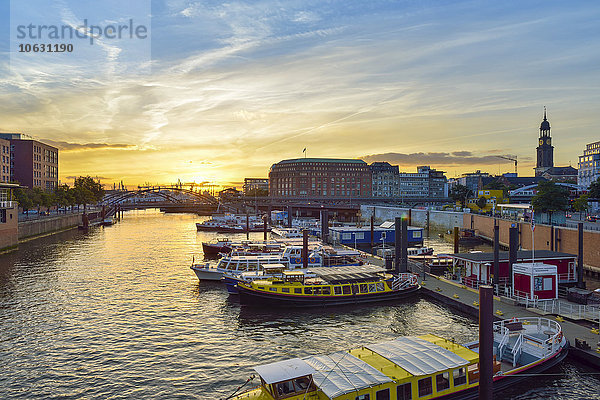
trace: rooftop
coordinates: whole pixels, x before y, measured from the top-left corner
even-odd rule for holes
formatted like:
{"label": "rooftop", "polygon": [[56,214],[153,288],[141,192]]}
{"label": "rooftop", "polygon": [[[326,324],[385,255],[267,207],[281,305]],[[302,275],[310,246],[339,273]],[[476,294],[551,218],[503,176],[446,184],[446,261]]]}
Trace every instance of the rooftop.
{"label": "rooftop", "polygon": [[[493,262],[493,252],[482,252],[480,253],[464,253],[450,254],[449,257],[456,258],[477,262]],[[537,250],[535,253],[535,260],[567,258],[573,258],[577,257],[576,255],[567,253],[558,252],[547,250]],[[532,251],[526,250],[521,250],[517,252],[517,261],[532,260]],[[501,262],[505,262],[509,260],[509,251],[499,251],[499,259]]]}
{"label": "rooftop", "polygon": [[307,163],[351,163],[356,164],[367,165],[365,161],[357,159],[344,159],[322,158],[299,158],[297,159],[291,159],[283,160],[276,164]]}

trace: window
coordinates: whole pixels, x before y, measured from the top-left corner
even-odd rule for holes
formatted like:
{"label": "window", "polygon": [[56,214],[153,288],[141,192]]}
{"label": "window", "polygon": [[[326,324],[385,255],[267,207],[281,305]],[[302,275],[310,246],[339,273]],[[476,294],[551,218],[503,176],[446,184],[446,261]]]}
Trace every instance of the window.
{"label": "window", "polygon": [[432,385],[432,380],[431,376],[426,378],[418,380],[418,391],[419,397],[423,397],[432,394],[433,390]]}
{"label": "window", "polygon": [[277,288],[273,287],[269,288],[269,290],[273,292],[277,292]]}
{"label": "window", "polygon": [[362,395],[356,396],[355,400],[370,400],[370,395],[368,394],[364,394]]}
{"label": "window", "polygon": [[368,286],[368,291],[370,292],[374,292],[376,291],[376,287],[375,283],[369,283]]}
{"label": "window", "polygon": [[282,288],[282,292],[285,293],[289,293],[290,291],[290,289],[288,288]]}
{"label": "window", "polygon": [[472,364],[468,366],[469,384],[476,383],[479,381],[479,373],[478,364]]}
{"label": "window", "polygon": [[367,293],[368,291],[368,285],[366,284],[361,284],[359,285],[360,291],[360,293]]}
{"label": "window", "polygon": [[300,288],[294,288],[294,293],[297,294],[302,294],[302,289]]}
{"label": "window", "polygon": [[325,295],[330,295],[331,293],[331,288],[329,287],[323,287],[322,290],[322,294]]}
{"label": "window", "polygon": [[397,386],[397,400],[412,400],[412,387],[411,383],[408,383]]}
{"label": "window", "polygon": [[385,389],[376,392],[376,400],[390,400],[390,391],[389,389]]}
{"label": "window", "polygon": [[341,295],[342,293],[342,287],[340,286],[335,286],[334,289],[334,294],[337,295]]}
{"label": "window", "polygon": [[444,373],[436,375],[436,391],[438,392],[446,390],[450,388],[449,372],[444,372]]}
{"label": "window", "polygon": [[312,293],[312,288],[304,288],[304,294],[308,294],[311,295]]}
{"label": "window", "polygon": [[351,294],[351,287],[348,285],[346,285],[342,287],[343,293],[344,294]]}
{"label": "window", "polygon": [[467,380],[466,377],[466,373],[465,368],[458,368],[453,371],[453,375],[454,385],[455,387],[458,386],[465,384]]}
{"label": "window", "polygon": [[377,282],[377,291],[383,291],[385,290],[385,286],[384,282]]}

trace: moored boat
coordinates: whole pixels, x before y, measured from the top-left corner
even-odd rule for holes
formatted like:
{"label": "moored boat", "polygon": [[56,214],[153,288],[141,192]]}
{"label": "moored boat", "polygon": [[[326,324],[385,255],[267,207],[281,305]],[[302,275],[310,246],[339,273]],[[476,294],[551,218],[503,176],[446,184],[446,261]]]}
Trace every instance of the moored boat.
{"label": "moored boat", "polygon": [[375,302],[393,300],[413,294],[420,289],[416,275],[408,273],[394,275],[388,272],[385,268],[373,265],[309,268],[308,272],[300,271],[283,271],[280,277],[237,282],[237,288],[242,302],[249,303],[269,304],[285,306],[328,306]]}
{"label": "moored boat", "polygon": [[[479,369],[479,342],[461,345],[433,334],[419,336],[401,337],[391,341],[368,345],[348,351],[342,351],[327,355],[291,359],[254,367],[260,378],[260,385],[231,398],[236,399],[275,400],[284,399],[298,400],[302,399],[337,400],[356,399],[360,400],[455,399],[478,399]],[[562,361],[568,352],[568,341],[563,337],[560,325],[555,321],[539,317],[528,317],[496,322],[494,328],[493,390],[498,392],[519,381],[543,372]]]}

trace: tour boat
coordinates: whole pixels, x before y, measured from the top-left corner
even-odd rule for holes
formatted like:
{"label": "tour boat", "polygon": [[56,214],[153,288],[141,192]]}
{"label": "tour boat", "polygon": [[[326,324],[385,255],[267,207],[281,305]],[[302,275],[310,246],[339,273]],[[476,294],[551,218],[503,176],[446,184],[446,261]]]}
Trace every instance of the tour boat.
{"label": "tour boat", "polygon": [[[285,246],[283,252],[265,255],[241,256],[235,256],[227,255],[221,258],[216,265],[211,265],[210,263],[194,264],[190,267],[196,274],[199,280],[221,280],[224,272],[233,272],[240,273],[250,271],[260,271],[263,264],[274,264],[279,263],[283,264],[289,269],[299,269],[303,268],[303,261],[301,256],[302,250],[302,246]],[[322,257],[317,253],[309,252],[308,267],[318,267],[322,266]]]}
{"label": "tour boat", "polygon": [[353,304],[392,300],[412,294],[420,289],[416,275],[408,273],[394,275],[390,273],[385,268],[373,265],[309,268],[308,273],[303,271],[283,271],[280,277],[237,282],[237,287],[241,302],[248,303],[272,304],[286,306],[323,306]]}
{"label": "tour boat", "polygon": [[[341,351],[330,354],[295,358],[254,367],[260,379],[260,385],[229,398],[235,399],[274,400],[284,399],[293,400],[309,399],[335,400],[446,399],[477,399],[479,378],[479,343],[475,342],[461,345],[433,334],[403,337],[382,343],[367,345],[348,351]],[[494,323],[493,360],[493,391],[498,392],[524,379],[541,374],[564,359],[568,350],[568,344],[557,321],[539,317],[529,317],[502,321]]]}

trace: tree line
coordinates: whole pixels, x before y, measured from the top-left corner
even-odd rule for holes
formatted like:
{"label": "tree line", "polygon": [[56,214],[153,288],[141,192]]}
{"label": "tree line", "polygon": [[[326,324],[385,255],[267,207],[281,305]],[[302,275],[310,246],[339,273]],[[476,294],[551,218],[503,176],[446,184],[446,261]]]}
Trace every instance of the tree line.
{"label": "tree line", "polygon": [[19,205],[26,214],[29,210],[36,209],[40,210],[43,207],[48,210],[52,207],[57,207],[58,209],[82,205],[85,211],[88,204],[94,204],[102,200],[104,194],[104,190],[99,182],[97,182],[89,176],[76,178],[72,188],[65,184],[57,186],[53,192],[45,191],[38,187],[30,188],[19,188],[14,191],[14,196]]}

